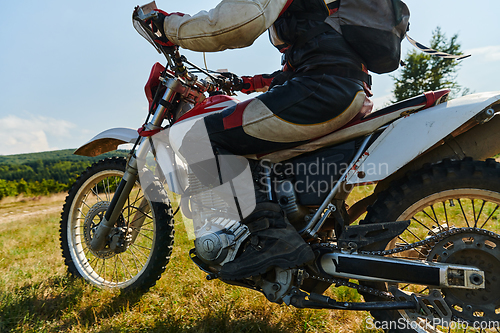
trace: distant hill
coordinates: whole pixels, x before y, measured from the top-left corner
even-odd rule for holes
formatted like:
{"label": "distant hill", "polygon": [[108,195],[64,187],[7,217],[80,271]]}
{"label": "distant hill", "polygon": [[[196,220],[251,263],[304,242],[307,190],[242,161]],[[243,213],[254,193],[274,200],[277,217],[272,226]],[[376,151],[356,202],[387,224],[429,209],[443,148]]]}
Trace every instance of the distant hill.
{"label": "distant hill", "polygon": [[37,195],[46,195],[68,190],[82,172],[93,163],[102,159],[115,156],[127,156],[128,152],[123,150],[110,152],[96,157],[88,157],[73,155],[73,149],[60,150],[36,153],[0,156],[0,199],[7,196],[15,196],[22,194],[30,196]]}
{"label": "distant hill", "polygon": [[[41,160],[44,161],[97,161],[104,158],[115,156],[127,156],[128,151],[123,150],[119,150],[111,152],[95,157],[88,157],[76,155],[72,155],[75,149],[66,149],[64,150],[59,150],[35,153],[31,153],[10,155],[0,155],[0,164],[13,164],[15,165],[24,164]],[[0,178],[2,178],[1,174]]]}

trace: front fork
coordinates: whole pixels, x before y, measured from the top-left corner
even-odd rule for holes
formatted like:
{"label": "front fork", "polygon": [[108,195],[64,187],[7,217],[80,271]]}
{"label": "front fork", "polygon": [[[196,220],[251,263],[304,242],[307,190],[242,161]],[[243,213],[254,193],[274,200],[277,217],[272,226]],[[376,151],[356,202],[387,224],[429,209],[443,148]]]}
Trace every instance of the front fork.
{"label": "front fork", "polygon": [[[130,193],[138,178],[137,158],[132,157],[127,164],[125,172],[114,195],[103,219],[96,228],[94,235],[90,243],[90,246],[93,251],[100,251],[104,249],[106,245],[106,241],[110,232],[114,227],[122,212],[122,210],[128,199]],[[140,152],[142,147],[148,146],[141,144],[138,150]]]}
{"label": "front fork", "polygon": [[[107,239],[109,234],[114,227],[120,216],[131,191],[138,179],[138,160],[144,160],[149,150],[149,145],[145,144],[148,141],[143,138],[135,154],[131,156],[127,164],[125,172],[107,210],[103,219],[96,228],[94,235],[89,245],[93,251],[100,251],[105,248]],[[146,126],[146,130],[152,130],[160,128],[168,110],[166,106],[172,105],[177,93],[180,82],[176,79],[171,79],[166,82],[167,88],[154,114],[153,118]],[[135,221],[133,226],[129,226],[136,230],[142,227]],[[137,232],[132,231],[132,237],[135,238]],[[143,206],[144,202],[140,204]]]}

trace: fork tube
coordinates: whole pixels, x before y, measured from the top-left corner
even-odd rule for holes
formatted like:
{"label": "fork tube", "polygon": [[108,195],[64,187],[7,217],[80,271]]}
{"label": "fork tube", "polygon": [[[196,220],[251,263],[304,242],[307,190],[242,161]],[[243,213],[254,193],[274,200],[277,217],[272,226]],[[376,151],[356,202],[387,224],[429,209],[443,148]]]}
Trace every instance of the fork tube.
{"label": "fork tube", "polygon": [[176,78],[173,79],[169,79],[165,84],[167,88],[162,98],[159,103],[152,120],[149,124],[157,127],[161,126],[162,123],[165,118],[166,113],[168,110],[167,106],[172,105],[175,95],[179,90],[179,88],[182,88],[182,83]]}
{"label": "fork tube", "polygon": [[[138,174],[137,160],[133,155],[127,164],[124,175],[115,193],[103,219],[98,225],[90,244],[91,249],[95,251],[99,251],[105,248],[108,235],[118,219],[133,187],[137,180]],[[180,83],[178,79],[170,79],[165,84],[167,88],[156,110],[152,120],[146,126],[148,130],[152,130],[161,126],[169,106],[172,102],[178,90]],[[148,145],[144,144],[145,140],[143,140],[136,152],[137,159],[145,158],[148,151]]]}
{"label": "fork tube", "polygon": [[127,165],[123,178],[122,178],[103,219],[98,225],[90,244],[91,249],[95,251],[99,251],[105,248],[106,244],[106,240],[109,233],[114,226],[119,217],[132,189],[135,184],[138,177],[137,161],[133,156]]}

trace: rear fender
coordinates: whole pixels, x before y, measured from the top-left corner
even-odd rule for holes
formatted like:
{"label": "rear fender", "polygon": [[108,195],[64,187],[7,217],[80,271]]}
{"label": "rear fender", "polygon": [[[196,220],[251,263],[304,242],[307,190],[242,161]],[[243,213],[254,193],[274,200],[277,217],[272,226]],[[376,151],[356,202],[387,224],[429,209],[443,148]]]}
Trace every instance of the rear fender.
{"label": "rear fender", "polygon": [[407,116],[390,124],[368,149],[348,175],[348,184],[358,184],[378,182],[390,176],[430,149],[438,144],[445,138],[481,112],[488,109],[500,100],[500,92],[492,92],[465,96]]}
{"label": "rear fender", "polygon": [[85,144],[77,149],[73,154],[84,156],[94,157],[107,152],[112,151],[117,149],[119,145],[129,143],[135,143],[135,142],[139,136],[137,130],[132,129],[128,128],[113,128],[102,132],[97,135]]}

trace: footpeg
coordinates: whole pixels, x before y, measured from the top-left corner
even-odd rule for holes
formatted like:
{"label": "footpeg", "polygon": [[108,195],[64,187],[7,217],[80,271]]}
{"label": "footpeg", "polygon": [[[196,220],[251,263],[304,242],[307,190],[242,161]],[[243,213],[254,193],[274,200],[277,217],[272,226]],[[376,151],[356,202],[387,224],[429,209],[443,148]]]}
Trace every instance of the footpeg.
{"label": "footpeg", "polygon": [[427,325],[435,325],[433,326],[442,325],[447,326],[451,322],[452,316],[452,311],[444,300],[440,291],[436,289],[430,289],[428,295],[416,294],[410,294],[402,291],[395,286],[393,286],[388,289],[395,297],[398,301],[410,301],[417,302],[419,308],[405,310],[406,314],[411,321],[423,322]]}

